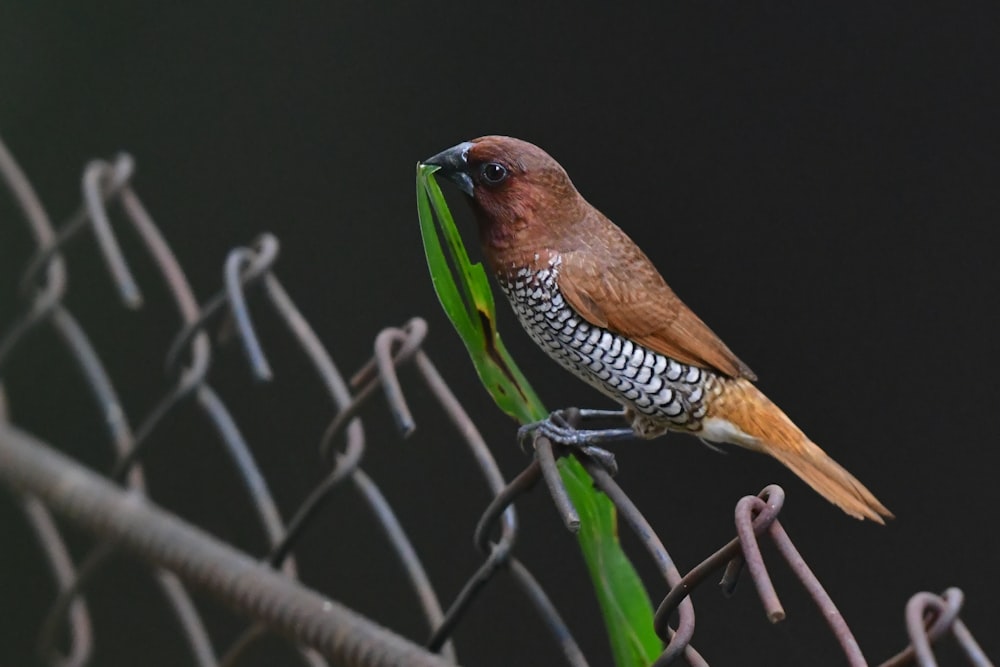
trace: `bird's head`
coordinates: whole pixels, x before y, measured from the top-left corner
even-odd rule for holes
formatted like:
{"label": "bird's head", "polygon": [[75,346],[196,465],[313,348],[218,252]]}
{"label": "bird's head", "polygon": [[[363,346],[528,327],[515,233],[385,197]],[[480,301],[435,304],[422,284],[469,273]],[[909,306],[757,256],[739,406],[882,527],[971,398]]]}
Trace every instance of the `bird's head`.
{"label": "bird's head", "polygon": [[468,197],[479,224],[481,240],[486,248],[502,248],[521,243],[530,238],[538,241],[562,231],[562,226],[573,221],[581,200],[564,169],[542,149],[528,142],[506,136],[484,136],[452,147],[426,160],[426,164],[440,167],[441,173],[454,182]]}

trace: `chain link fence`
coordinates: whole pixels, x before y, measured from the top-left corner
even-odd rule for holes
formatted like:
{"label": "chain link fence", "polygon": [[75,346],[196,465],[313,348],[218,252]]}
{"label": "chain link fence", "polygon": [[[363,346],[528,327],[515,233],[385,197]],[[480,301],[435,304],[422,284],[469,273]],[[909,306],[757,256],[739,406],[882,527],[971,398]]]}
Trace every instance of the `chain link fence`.
{"label": "chain link fence", "polygon": [[[78,211],[59,227],[52,225],[34,190],[6,147],[0,142],[0,174],[36,245],[20,276],[18,317],[0,324],[0,480],[10,492],[1,502],[12,502],[33,533],[38,556],[47,566],[55,594],[36,633],[36,653],[41,664],[67,666],[95,665],[95,647],[122,640],[115,632],[94,622],[87,596],[98,578],[115,583],[117,554],[124,553],[145,562],[159,604],[170,613],[192,664],[206,666],[248,663],[269,637],[285,637],[288,664],[361,666],[475,664],[476,656],[461,660],[451,640],[487,586],[513,586],[529,601],[570,666],[589,663],[540,582],[514,554],[519,527],[513,502],[543,479],[569,530],[580,523],[562,486],[554,461],[566,453],[541,437],[531,464],[508,484],[475,425],[422,346],[428,328],[420,317],[376,334],[373,354],[348,381],[274,272],[279,240],[266,233],[249,246],[234,248],[225,259],[223,284],[211,298],[199,303],[172,249],[131,185],[134,163],[128,155],[88,163],[82,175],[83,201]],[[417,390],[439,404],[494,500],[485,510],[473,537],[483,559],[453,600],[441,600],[407,532],[425,529],[420,525],[404,527],[379,485],[363,468],[367,430],[359,411],[376,395],[383,394],[402,438],[416,425],[406,397]],[[666,648],[655,664],[708,664],[692,645],[695,615],[689,592],[721,570],[723,591],[732,593],[742,572],[749,573],[768,618],[775,623],[785,616],[757,541],[767,536],[819,608],[850,665],[868,665],[847,624],[778,521],[785,495],[777,485],[742,499],[736,509],[736,538],[682,576],[652,527],[604,468],[583,457],[581,461],[647,550],[664,580],[651,588],[666,593],[655,614],[655,627]],[[219,346],[207,332],[218,325],[241,346],[255,380],[266,383],[272,376],[270,358],[260,341],[257,319],[276,321],[319,380],[326,396],[301,395],[298,400],[328,402],[330,423],[316,448],[316,465],[327,471],[315,487],[304,491],[290,519],[284,520],[269,485],[277,473],[258,464],[231,407],[232,400],[215,387],[210,370]],[[114,227],[131,227],[167,291],[181,323],[164,353],[168,386],[151,410],[136,417],[124,408],[120,387],[65,297],[71,281],[67,246],[90,233],[126,309],[141,307],[144,295],[130,267],[139,257],[126,257]],[[422,613],[427,635],[406,637],[298,580],[303,534],[320,523],[338,488],[348,486],[367,507]],[[195,410],[211,427],[195,437],[220,448],[243,489],[244,515],[252,515],[268,543],[260,553],[246,553],[161,507],[146,480],[164,460],[150,455],[157,435],[180,410]],[[14,359],[29,365],[36,354],[56,354],[31,342],[44,337],[72,360],[65,371],[82,377],[92,409],[100,414],[111,467],[100,471],[77,460],[78,442],[47,442],[18,423],[16,388],[4,384],[5,370]],[[963,594],[953,587],[942,594],[916,593],[904,609],[910,645],[881,665],[936,665],[933,644],[949,634],[969,665],[992,665],[959,617]],[[244,621],[236,634],[213,632],[193,591],[202,591],[237,612]],[[396,372],[401,365],[414,366],[420,385],[405,388]],[[79,530],[94,538],[78,556]],[[0,604],[15,614],[22,601],[6,598]],[[20,220],[3,220],[0,238]],[[177,476],[190,461],[172,461]],[[121,583],[121,605],[133,602]],[[247,301],[265,304],[252,313]]]}

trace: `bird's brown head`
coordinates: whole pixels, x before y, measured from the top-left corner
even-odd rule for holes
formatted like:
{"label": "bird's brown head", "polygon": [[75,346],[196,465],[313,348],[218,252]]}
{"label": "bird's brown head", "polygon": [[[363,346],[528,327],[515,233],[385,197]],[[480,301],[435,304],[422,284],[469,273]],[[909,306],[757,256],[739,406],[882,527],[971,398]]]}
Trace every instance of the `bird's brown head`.
{"label": "bird's brown head", "polygon": [[478,222],[481,240],[487,253],[535,245],[562,234],[564,226],[579,218],[579,207],[583,202],[563,168],[543,150],[528,142],[506,136],[486,136],[453,146],[427,160],[425,164],[439,166],[443,175],[454,181],[468,197]]}

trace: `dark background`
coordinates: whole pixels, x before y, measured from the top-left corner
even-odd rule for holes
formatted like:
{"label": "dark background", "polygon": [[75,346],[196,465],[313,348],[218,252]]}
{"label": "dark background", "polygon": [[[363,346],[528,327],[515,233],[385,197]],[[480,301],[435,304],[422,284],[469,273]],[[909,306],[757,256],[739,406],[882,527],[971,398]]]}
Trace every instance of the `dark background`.
{"label": "dark background", "polygon": [[[995,5],[883,3],[731,3],[725,7],[662,7],[656,13],[421,4],[227,5],[105,9],[0,1],[0,130],[58,221],[76,209],[84,162],[128,149],[138,161],[136,187],[175,248],[202,300],[219,287],[226,250],[268,229],[283,242],[278,272],[347,372],[363,363],[377,330],[419,314],[431,322],[427,347],[486,434],[508,477],[528,462],[514,442],[514,427],[490,404],[434,297],[426,272],[414,209],[414,163],[445,147],[485,133],[511,134],[540,144],[564,165],[583,194],[633,236],[681,296],[760,375],[760,385],[808,434],[875,491],[899,518],[884,528],[848,519],[771,460],[738,450],[721,457],[685,436],[619,447],[620,482],[649,518],[684,572],[732,536],[732,507],[740,496],[777,481],[789,494],[782,521],[849,621],[870,661],[878,662],[905,644],[902,607],[913,592],[959,586],[968,594],[963,616],[992,658],[1000,657],[996,457],[997,371],[997,222],[998,12]],[[366,465],[398,509],[446,603],[478,564],[470,533],[489,496],[428,399],[413,399],[420,432],[405,444],[396,440],[380,403],[367,411],[371,445]],[[278,379],[269,387],[252,386],[237,349],[223,352],[218,371],[287,517],[319,475],[314,447],[330,413],[317,384],[276,325],[263,325]],[[380,537],[352,496],[313,529],[299,554],[305,581],[418,641],[426,632]],[[88,238],[72,247],[70,305],[79,309],[137,420],[165,390],[159,361],[178,324],[151,282],[146,312],[123,315]],[[748,580],[731,602],[709,588],[696,592],[696,645],[714,665],[842,665],[819,616],[790,581],[778,578],[790,620],[778,627],[767,624]],[[152,493],[161,503],[257,554],[263,538],[238,520],[245,509],[217,454],[179,417],[150,454]],[[64,357],[47,353],[44,340],[21,353],[6,379],[15,419],[96,467],[109,464],[99,425]],[[517,552],[544,582],[595,666],[610,662],[598,611],[573,541],[540,490],[519,504],[524,531]],[[181,664],[189,660],[138,568],[122,560],[119,579],[107,573],[97,588],[98,665]],[[50,589],[38,552],[8,497],[0,496],[0,665],[26,664]],[[492,584],[458,631],[459,658],[470,665],[557,664],[556,649],[509,581]],[[502,308],[501,327],[508,345],[548,405],[606,405],[603,399],[545,359]],[[0,329],[21,310],[12,288],[32,249],[30,239],[5,194],[0,200]],[[665,590],[634,539],[624,539],[657,602]],[[214,628],[231,637],[237,624],[206,602]],[[458,197],[451,197],[467,231],[471,222]],[[133,595],[113,597],[127,582]]]}

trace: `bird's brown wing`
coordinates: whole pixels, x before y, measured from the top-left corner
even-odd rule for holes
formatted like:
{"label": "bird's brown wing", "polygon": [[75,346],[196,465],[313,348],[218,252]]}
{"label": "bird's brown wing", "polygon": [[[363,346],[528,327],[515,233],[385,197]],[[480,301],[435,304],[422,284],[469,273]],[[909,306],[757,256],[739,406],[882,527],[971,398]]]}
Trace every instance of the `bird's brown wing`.
{"label": "bird's brown wing", "polygon": [[[678,298],[638,247],[616,226],[615,233],[601,239],[611,246],[596,254],[594,250],[562,252],[558,276],[558,285],[568,303],[590,324],[608,329],[650,349],[684,363],[714,370],[729,376],[757,380],[750,368],[736,357],[711,329]],[[595,256],[615,259],[609,263],[594,261]]]}

